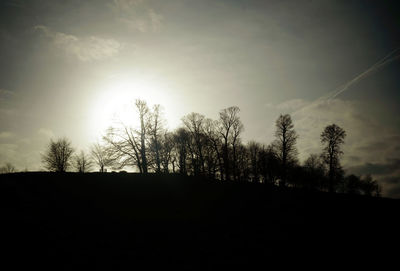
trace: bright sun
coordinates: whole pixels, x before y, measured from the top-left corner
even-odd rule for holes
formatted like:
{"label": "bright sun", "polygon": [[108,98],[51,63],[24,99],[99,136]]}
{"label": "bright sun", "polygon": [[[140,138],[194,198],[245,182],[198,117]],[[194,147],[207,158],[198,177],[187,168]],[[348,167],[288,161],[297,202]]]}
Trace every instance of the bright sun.
{"label": "bright sun", "polygon": [[153,79],[143,78],[115,78],[117,79],[110,80],[104,89],[98,93],[98,97],[96,97],[92,112],[91,128],[92,134],[101,135],[111,125],[117,121],[134,124],[136,120],[135,113],[134,103],[136,99],[141,99],[146,101],[150,107],[156,104],[161,104],[163,107],[172,105],[172,100],[166,87],[166,86]]}

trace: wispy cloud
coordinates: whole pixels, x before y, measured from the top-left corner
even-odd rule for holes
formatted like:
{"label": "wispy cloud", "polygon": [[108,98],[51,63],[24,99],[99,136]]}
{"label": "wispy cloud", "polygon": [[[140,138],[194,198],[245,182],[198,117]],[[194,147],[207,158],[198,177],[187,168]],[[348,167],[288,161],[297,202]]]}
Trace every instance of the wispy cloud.
{"label": "wispy cloud", "polygon": [[34,27],[35,31],[41,32],[46,37],[50,39],[54,47],[58,49],[63,51],[68,55],[76,58],[83,62],[87,62],[92,61],[101,60],[113,57],[119,54],[123,47],[121,43],[114,39],[105,39],[94,36],[84,37],[79,37],[72,35],[60,32],[54,31],[48,27],[43,25],[38,25]]}
{"label": "wispy cloud", "polygon": [[142,0],[114,0],[110,6],[111,10],[115,13],[117,20],[129,28],[136,31],[143,32],[158,32],[162,26],[163,16],[148,5],[148,1]]}
{"label": "wispy cloud", "polygon": [[291,99],[275,105],[275,104],[270,103],[266,104],[266,107],[269,108],[278,110],[282,112],[282,113],[287,111],[288,112],[292,112],[301,108],[309,104],[309,102],[303,99]]}
{"label": "wispy cloud", "polygon": [[2,139],[6,139],[12,137],[13,135],[13,133],[8,131],[3,131],[5,132],[0,132],[0,140]]}
{"label": "wispy cloud", "polygon": [[13,96],[14,96],[14,93],[11,91],[4,89],[0,89],[0,102],[6,100],[7,100]]}
{"label": "wispy cloud", "polygon": [[38,135],[47,139],[50,139],[55,137],[55,135],[52,130],[44,128],[40,128],[37,132]]}
{"label": "wispy cloud", "polygon": [[396,60],[400,58],[400,53],[399,55],[400,48],[397,48],[381,59],[366,70],[361,73],[352,79],[342,85],[332,92],[333,93],[328,94],[328,99],[333,99],[348,89],[353,85],[367,77],[378,71],[387,65]]}
{"label": "wispy cloud", "polygon": [[314,106],[312,105],[318,104],[322,101],[332,100],[336,98],[341,94],[349,89],[354,85],[359,82],[384,68],[384,67],[397,60],[400,59],[400,47],[398,47],[364,71],[359,74],[355,77],[341,85],[332,91],[322,96],[310,103],[304,105],[296,109],[297,110],[291,113],[295,115],[307,107]]}
{"label": "wispy cloud", "polygon": [[4,89],[0,89],[0,121],[3,121],[3,117],[6,117],[11,116],[16,114],[17,110],[14,103],[16,97],[15,93],[9,90]]}

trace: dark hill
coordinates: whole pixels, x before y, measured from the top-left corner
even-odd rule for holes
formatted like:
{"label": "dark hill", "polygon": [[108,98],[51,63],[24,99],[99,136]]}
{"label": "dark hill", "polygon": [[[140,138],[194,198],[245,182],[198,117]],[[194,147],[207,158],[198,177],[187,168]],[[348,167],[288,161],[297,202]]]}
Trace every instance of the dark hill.
{"label": "dark hill", "polygon": [[16,265],[44,265],[56,270],[74,270],[78,267],[88,267],[92,270],[100,269],[117,270],[143,263],[148,266],[179,266],[185,269],[220,269],[215,266],[246,266],[257,263],[266,263],[277,257],[297,258],[307,260],[321,257],[329,261],[354,257],[356,251],[366,257],[374,257],[388,250],[390,244],[399,241],[400,224],[398,220],[400,201],[391,199],[328,193],[273,187],[261,184],[243,183],[222,183],[218,181],[175,175],[144,175],[126,173],[90,174],[19,173],[0,176],[1,221],[2,229],[2,247],[9,252],[5,258],[12,259]]}

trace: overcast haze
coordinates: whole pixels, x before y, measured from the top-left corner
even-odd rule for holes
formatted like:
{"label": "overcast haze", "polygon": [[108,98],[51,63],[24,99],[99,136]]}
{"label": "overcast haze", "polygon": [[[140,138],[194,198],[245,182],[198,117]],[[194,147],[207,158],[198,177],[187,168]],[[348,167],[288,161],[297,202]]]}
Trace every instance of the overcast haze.
{"label": "overcast haze", "polygon": [[[244,142],[252,139],[268,144],[273,140],[274,122],[281,113],[291,113],[299,136],[298,146],[301,161],[310,154],[321,152],[320,133],[327,124],[336,123],[347,131],[342,164],[348,173],[364,174],[371,173],[381,183],[385,196],[400,197],[400,90],[398,51],[393,51],[400,47],[400,15],[395,1],[155,1],[148,0],[80,1],[38,0],[34,1],[5,1],[0,2],[0,164],[11,161],[18,169],[41,170],[40,155],[50,138],[67,136],[77,149],[86,149],[100,137],[109,123],[110,114],[129,99],[144,98],[150,104],[162,104],[170,130],[179,126],[181,117],[191,112],[197,112],[216,119],[220,110],[232,105],[239,105],[245,129],[243,136]],[[391,52],[388,62],[352,83],[332,99],[319,99],[355,78]]]}

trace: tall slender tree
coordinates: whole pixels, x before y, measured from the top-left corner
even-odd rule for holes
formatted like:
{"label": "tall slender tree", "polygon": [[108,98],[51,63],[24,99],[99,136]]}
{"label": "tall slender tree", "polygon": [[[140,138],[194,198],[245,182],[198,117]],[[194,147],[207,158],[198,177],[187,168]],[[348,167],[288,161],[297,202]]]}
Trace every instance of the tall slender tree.
{"label": "tall slender tree", "polygon": [[287,181],[287,173],[289,165],[297,160],[297,153],[296,142],[298,137],[296,131],[294,130],[294,126],[291,117],[288,113],[284,115],[280,115],[276,121],[276,128],[275,135],[276,139],[274,143],[275,149],[276,147],[276,152],[281,162],[281,181],[280,185],[285,186]]}
{"label": "tall slender tree", "polygon": [[140,152],[142,168],[143,173],[146,174],[148,173],[148,164],[146,152],[146,145],[147,133],[149,126],[149,113],[150,111],[148,106],[147,105],[146,101],[138,99],[135,102],[136,108],[139,115],[140,126],[140,130],[138,131],[140,139],[140,149],[139,147]]}
{"label": "tall slender tree", "polygon": [[161,173],[161,161],[160,154],[162,146],[162,137],[165,133],[163,127],[162,113],[161,106],[158,104],[154,105],[153,109],[150,113],[149,125],[150,145],[149,150],[154,161],[153,164],[157,173]]}
{"label": "tall slender tree", "polygon": [[178,162],[179,173],[185,176],[188,172],[187,162],[188,154],[188,148],[190,139],[190,135],[188,131],[184,128],[179,128],[173,133],[174,151],[175,155]]}
{"label": "tall slender tree", "polygon": [[231,166],[230,157],[229,153],[231,144],[236,147],[238,142],[238,138],[243,129],[243,125],[241,123],[239,116],[240,109],[236,106],[232,106],[227,108],[220,111],[219,116],[219,133],[222,138],[223,144],[222,151],[222,155],[224,166],[225,180],[231,180]]}
{"label": "tall slender tree", "polygon": [[324,162],[328,165],[329,183],[329,191],[332,192],[334,191],[334,181],[336,173],[340,170],[340,157],[343,153],[340,146],[344,143],[344,139],[346,136],[346,132],[342,128],[335,124],[330,125],[326,126],[321,135],[321,142],[324,146],[323,152]]}

